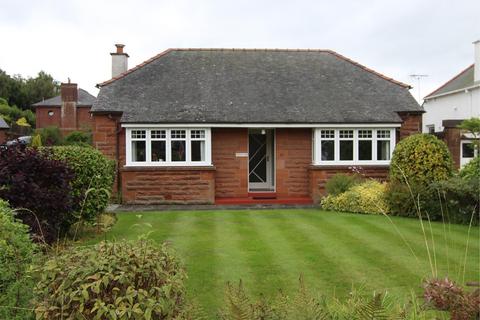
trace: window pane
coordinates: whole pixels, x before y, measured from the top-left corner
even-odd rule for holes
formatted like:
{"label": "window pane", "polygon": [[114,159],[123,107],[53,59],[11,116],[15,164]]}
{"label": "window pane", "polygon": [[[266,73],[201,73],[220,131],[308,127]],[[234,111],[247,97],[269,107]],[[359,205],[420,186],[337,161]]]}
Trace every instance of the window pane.
{"label": "window pane", "polygon": [[154,139],[165,139],[166,137],[166,131],[164,130],[152,130],[151,133],[151,138]]}
{"label": "window pane", "polygon": [[346,161],[351,160],[353,160],[353,141],[351,140],[348,140],[344,141],[340,141],[340,160]]}
{"label": "window pane", "polygon": [[146,137],[146,131],[144,130],[133,130],[132,129],[131,134],[132,139],[145,139]]}
{"label": "window pane", "polygon": [[359,130],[358,132],[359,138],[372,138],[372,131],[370,130]]}
{"label": "window pane", "polygon": [[353,130],[340,130],[339,136],[341,137],[339,138],[353,138]]}
{"label": "window pane", "polygon": [[377,138],[390,138],[390,130],[377,130]]}
{"label": "window pane", "polygon": [[333,161],[334,159],[334,143],[336,143],[332,140],[330,141],[321,141],[321,160],[324,161]]}
{"label": "window pane", "polygon": [[172,161],[186,161],[185,148],[186,142],[184,141],[171,141],[171,153]]}
{"label": "window pane", "polygon": [[474,147],[473,143],[462,143],[462,157],[465,158],[474,158]]}
{"label": "window pane", "polygon": [[205,137],[205,131],[203,130],[191,130],[191,138],[194,139],[204,139]]}
{"label": "window pane", "polygon": [[333,130],[321,130],[321,138],[333,138],[331,139],[335,138],[335,131]]}
{"label": "window pane", "polygon": [[151,161],[157,162],[161,162],[166,161],[166,148],[165,141],[152,141],[151,144]]}
{"label": "window pane", "polygon": [[146,142],[144,141],[132,141],[132,161],[135,162],[145,162],[146,160]]}
{"label": "window pane", "polygon": [[171,138],[174,139],[182,139],[186,138],[186,134],[185,130],[171,130]]}
{"label": "window pane", "polygon": [[359,160],[372,160],[372,141],[370,140],[359,140],[358,143],[358,148]]}
{"label": "window pane", "polygon": [[191,141],[191,161],[205,161],[205,141]]}
{"label": "window pane", "polygon": [[390,141],[377,141],[377,160],[390,160]]}

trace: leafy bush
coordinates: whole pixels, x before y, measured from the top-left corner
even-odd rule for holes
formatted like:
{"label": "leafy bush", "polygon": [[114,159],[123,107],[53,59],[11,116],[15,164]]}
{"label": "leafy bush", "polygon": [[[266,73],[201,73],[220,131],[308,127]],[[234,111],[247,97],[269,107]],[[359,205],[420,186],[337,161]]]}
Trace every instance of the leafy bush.
{"label": "leafy bush", "polygon": [[64,142],[65,145],[74,145],[83,146],[85,147],[92,146],[92,134],[91,132],[79,131],[73,131],[65,137]]}
{"label": "leafy bush", "polygon": [[45,263],[37,270],[41,276],[35,290],[37,297],[35,311],[38,320],[46,319],[182,319],[188,307],[185,298],[185,288],[184,283],[186,276],[184,269],[175,256],[165,244],[160,247],[155,246],[153,242],[145,240],[134,242],[104,242],[92,247],[75,248],[52,258]]}
{"label": "leafy bush", "polygon": [[0,152],[0,197],[8,201],[13,208],[21,208],[29,210],[19,210],[18,217],[31,228],[31,232],[37,237],[43,238],[47,242],[52,242],[67,232],[71,224],[75,221],[74,212],[78,207],[78,199],[71,194],[71,183],[74,178],[74,173],[65,162],[52,159],[48,153],[40,152],[35,149],[16,146]]}
{"label": "leafy bush", "polygon": [[75,176],[71,183],[73,197],[81,199],[81,205],[76,215],[85,222],[93,222],[98,215],[104,211],[108,204],[115,174],[115,163],[107,158],[99,151],[93,148],[76,146],[56,146],[58,147],[47,148],[44,150],[51,150],[53,158],[59,160],[66,162],[69,167],[73,170]]}
{"label": "leafy bush", "polygon": [[476,319],[480,310],[480,297],[478,292],[466,293],[460,286],[446,278],[447,279],[432,279],[424,282],[424,297],[427,305],[441,311],[449,311],[451,314],[451,319],[456,320],[461,320]]}
{"label": "leafy bush", "polygon": [[274,320],[309,319],[355,319],[359,320],[376,319],[426,319],[426,312],[422,311],[418,304],[398,305],[387,293],[383,294],[379,293],[369,296],[357,291],[352,291],[347,299],[342,301],[337,298],[329,299],[317,295],[307,290],[301,277],[299,290],[291,296],[285,294],[281,292],[270,301],[263,298],[256,300],[252,299],[246,292],[241,282],[237,287],[227,283],[226,288],[224,305],[220,313],[220,318],[224,320],[244,319],[253,320],[276,319]]}
{"label": "leafy bush", "polygon": [[27,310],[30,306],[29,301],[32,297],[33,282],[29,272],[33,257],[35,247],[30,238],[28,232],[28,227],[17,220],[13,216],[13,212],[5,201],[0,200],[0,319],[27,319],[32,313]]}
{"label": "leafy bush", "polygon": [[390,168],[390,180],[404,183],[406,179],[410,184],[420,184],[427,185],[432,182],[445,180],[452,176],[453,170],[453,163],[448,149],[445,143],[434,136],[429,134],[415,134],[404,139],[397,144],[393,153]]}
{"label": "leafy bush", "polygon": [[337,195],[329,195],[321,200],[321,205],[323,209],[337,211],[361,213],[371,213],[378,214],[387,213],[390,211],[385,199],[386,185],[374,180],[369,180],[354,186],[345,192]]}
{"label": "leafy bush", "polygon": [[465,165],[460,171],[460,175],[462,178],[469,179],[475,179],[479,180],[480,178],[480,156],[477,156]]}
{"label": "leafy bush", "polygon": [[59,128],[55,126],[51,126],[41,129],[37,129],[37,133],[40,134],[41,138],[42,145],[47,146],[51,146],[62,145],[63,143],[63,138],[61,132]]}
{"label": "leafy bush", "polygon": [[10,125],[15,122],[21,118],[25,118],[26,122],[31,126],[35,126],[35,114],[30,110],[23,110],[14,105],[10,106],[6,100],[0,97],[0,114],[5,120]]}
{"label": "leafy bush", "polygon": [[358,184],[362,181],[361,177],[355,174],[354,175],[342,174],[336,174],[328,180],[325,186],[328,195],[338,195],[349,190],[353,186]]}

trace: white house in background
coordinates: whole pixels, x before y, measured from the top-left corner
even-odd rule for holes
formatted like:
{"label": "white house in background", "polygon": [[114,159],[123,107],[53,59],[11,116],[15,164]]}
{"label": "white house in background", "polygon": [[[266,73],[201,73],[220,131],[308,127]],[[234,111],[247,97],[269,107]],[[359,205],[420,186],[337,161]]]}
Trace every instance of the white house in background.
{"label": "white house in background", "polygon": [[474,63],[424,98],[423,132],[428,133],[433,133],[442,138],[447,144],[451,152],[457,167],[463,166],[475,156],[472,146],[472,138],[462,132],[457,127],[463,120],[475,117],[480,117],[480,40],[474,41]]}

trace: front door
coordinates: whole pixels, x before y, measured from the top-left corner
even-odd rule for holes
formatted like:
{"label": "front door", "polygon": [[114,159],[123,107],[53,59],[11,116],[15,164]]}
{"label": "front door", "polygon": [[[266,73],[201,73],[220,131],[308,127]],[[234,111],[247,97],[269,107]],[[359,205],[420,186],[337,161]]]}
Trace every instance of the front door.
{"label": "front door", "polygon": [[249,191],[274,191],[274,133],[273,129],[251,129],[249,132]]}

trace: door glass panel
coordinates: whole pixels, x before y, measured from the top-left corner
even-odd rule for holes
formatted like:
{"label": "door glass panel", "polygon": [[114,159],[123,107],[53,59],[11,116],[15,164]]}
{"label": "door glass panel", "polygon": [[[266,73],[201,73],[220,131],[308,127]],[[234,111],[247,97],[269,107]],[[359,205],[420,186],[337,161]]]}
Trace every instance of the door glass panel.
{"label": "door glass panel", "polygon": [[262,183],[267,181],[267,164],[266,155],[267,149],[266,142],[267,144],[266,134],[258,134],[250,133],[249,136],[249,182],[258,182]]}

